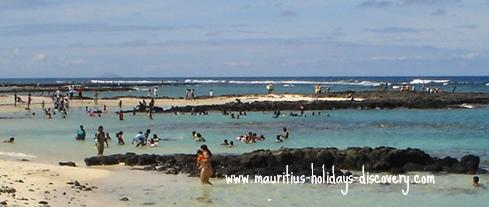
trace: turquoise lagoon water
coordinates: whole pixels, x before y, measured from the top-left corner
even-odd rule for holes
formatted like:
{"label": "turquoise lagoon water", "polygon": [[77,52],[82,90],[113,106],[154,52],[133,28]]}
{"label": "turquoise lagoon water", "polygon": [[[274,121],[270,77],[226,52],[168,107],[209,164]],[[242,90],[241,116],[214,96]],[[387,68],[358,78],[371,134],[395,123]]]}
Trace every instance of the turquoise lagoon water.
{"label": "turquoise lagoon water", "polygon": [[[257,149],[277,149],[281,147],[299,148],[304,147],[331,147],[344,148],[352,146],[391,146],[401,148],[413,147],[422,149],[433,155],[460,157],[465,154],[470,153],[481,156],[483,166],[488,164],[489,154],[489,107],[484,106],[474,109],[454,109],[420,110],[403,109],[387,110],[342,110],[322,111],[321,115],[312,116],[308,111],[305,117],[297,117],[285,116],[274,119],[271,112],[253,112],[238,119],[232,119],[219,113],[211,113],[206,116],[200,116],[164,114],[154,114],[154,121],[142,114],[134,115],[126,114],[124,121],[119,121],[114,109],[100,117],[90,117],[80,108],[71,108],[68,117],[64,120],[59,114],[48,120],[39,109],[34,116],[27,112],[7,113],[0,114],[0,137],[5,139],[11,136],[16,137],[16,144],[0,144],[0,156],[10,156],[25,157],[42,161],[80,160],[96,154],[93,137],[97,126],[103,125],[113,139],[105,154],[130,152],[163,154],[180,153],[194,153],[201,143],[192,142],[191,131],[195,130],[203,134],[211,150],[216,153],[236,153],[247,152]],[[150,129],[161,138],[175,139],[175,141],[161,141],[159,146],[137,148],[129,143],[138,132]],[[234,138],[249,131],[267,136],[265,141],[254,144],[244,144]],[[282,127],[288,127],[292,137],[282,143],[274,143],[275,136],[281,132]],[[80,124],[85,126],[88,136],[87,141],[74,141],[74,135]],[[117,145],[115,134],[120,130],[124,131],[125,145]],[[236,143],[236,148],[227,148],[219,145],[225,138]]]}
{"label": "turquoise lagoon water", "polygon": [[[103,125],[114,139],[107,150],[107,154],[128,152],[165,154],[174,153],[194,153],[201,143],[193,142],[190,135],[191,130],[199,131],[204,135],[211,150],[216,153],[234,153],[247,152],[256,149],[276,149],[282,147],[333,147],[344,148],[352,146],[380,146],[384,145],[403,148],[416,147],[438,156],[450,156],[459,157],[470,152],[481,157],[483,166],[487,167],[489,158],[489,107],[484,106],[474,109],[411,110],[407,109],[383,110],[342,110],[322,111],[321,115],[312,116],[308,111],[306,117],[294,117],[286,116],[274,119],[271,113],[254,112],[237,119],[231,119],[218,113],[212,113],[206,116],[155,114],[153,121],[143,114],[133,115],[127,114],[124,121],[119,121],[116,113],[110,112],[99,117],[90,117],[80,108],[71,108],[66,120],[57,115],[51,119],[46,119],[38,109],[35,115],[24,112],[0,114],[0,137],[16,136],[17,140],[15,144],[0,143],[0,159],[24,158],[40,162],[53,163],[70,160],[81,163],[83,158],[97,154],[92,139],[81,142],[74,140],[75,131],[81,123],[87,130],[88,136],[92,137],[98,125]],[[471,185],[472,175],[435,175],[436,183],[427,185],[411,185],[409,196],[404,196],[401,192],[403,185],[382,185],[378,184],[366,185],[354,184],[350,186],[348,196],[340,195],[344,185],[308,184],[293,185],[277,184],[226,184],[224,179],[212,179],[214,186],[202,186],[197,178],[189,178],[184,175],[172,176],[163,176],[157,172],[127,171],[121,174],[115,173],[113,179],[124,181],[117,185],[103,179],[94,182],[101,186],[106,181],[111,187],[100,187],[99,192],[114,200],[113,206],[136,206],[140,205],[167,206],[398,206],[442,206],[446,207],[473,206],[487,206],[488,200],[489,175],[480,175],[481,183],[487,187],[475,188]],[[159,147],[145,147],[137,148],[129,142],[138,131],[143,131],[148,128],[163,138],[171,138],[177,141],[161,141]],[[249,131],[253,131],[268,137],[265,141],[254,144],[245,144],[237,141],[233,138]],[[285,142],[278,144],[274,142],[274,136],[279,133],[282,127],[288,127],[292,136]],[[117,146],[114,133],[123,129],[127,145]],[[231,149],[219,146],[223,139],[235,140],[236,147]],[[117,201],[124,196],[131,198],[129,202]]]}

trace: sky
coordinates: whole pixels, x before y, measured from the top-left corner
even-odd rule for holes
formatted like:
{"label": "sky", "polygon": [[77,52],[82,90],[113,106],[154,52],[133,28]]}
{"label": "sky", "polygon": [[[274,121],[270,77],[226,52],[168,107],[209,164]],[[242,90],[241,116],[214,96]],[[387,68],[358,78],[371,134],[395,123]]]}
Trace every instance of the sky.
{"label": "sky", "polygon": [[201,77],[250,76],[418,76],[489,75],[489,0],[302,0],[298,1],[238,0],[196,1],[162,0],[0,0],[0,78],[70,77]]}

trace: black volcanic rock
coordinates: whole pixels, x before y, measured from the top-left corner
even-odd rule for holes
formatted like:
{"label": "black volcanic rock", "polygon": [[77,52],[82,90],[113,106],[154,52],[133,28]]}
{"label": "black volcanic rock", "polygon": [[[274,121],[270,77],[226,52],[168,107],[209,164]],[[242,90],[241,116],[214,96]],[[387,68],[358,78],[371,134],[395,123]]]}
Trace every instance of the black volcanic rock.
{"label": "black volcanic rock", "polygon": [[[313,163],[317,172],[324,164],[325,169],[331,170],[334,164],[337,175],[342,173],[336,169],[353,170],[361,170],[363,165],[367,171],[380,172],[428,171],[435,172],[445,171],[451,173],[473,174],[479,170],[479,157],[472,155],[465,155],[459,162],[456,158],[447,157],[440,159],[429,155],[423,151],[411,148],[403,149],[398,149],[390,147],[379,147],[375,148],[365,147],[352,147],[342,150],[331,148],[312,148],[292,149],[286,148],[278,150],[259,150],[239,155],[215,155],[210,159],[216,176],[221,177],[232,174],[251,175],[273,175],[282,174],[287,164],[290,171],[296,175],[300,174],[311,175],[311,163]],[[147,166],[143,169],[161,171],[170,174],[176,174],[183,173],[192,176],[198,176],[198,169],[195,162],[195,155],[189,154],[157,155],[126,153],[85,158],[85,162],[87,166],[100,165],[112,165],[122,163],[131,166]]]}
{"label": "black volcanic rock", "polygon": [[[257,101],[248,103],[238,102],[210,105],[188,106],[173,107],[167,110],[157,111],[160,112],[172,113],[177,112],[187,112],[228,111],[260,111],[291,110],[298,110],[303,106],[305,110],[322,110],[345,109],[382,109],[405,108],[427,109],[448,108],[459,108],[461,104],[489,104],[489,93],[437,93],[435,94],[423,92],[413,93],[410,92],[402,93],[391,91],[392,92],[372,91],[354,92],[354,98],[360,98],[364,101],[354,101],[350,100],[338,101],[328,101],[324,100],[312,101]],[[317,97],[340,97],[344,98],[348,97],[349,92],[336,92],[325,94],[315,95],[301,94],[302,96]]]}
{"label": "black volcanic rock", "polygon": [[65,166],[76,167],[76,163],[71,161],[67,161],[69,162],[59,162],[60,167],[61,166]]}
{"label": "black volcanic rock", "polygon": [[479,169],[480,158],[478,156],[470,155],[464,155],[459,162],[455,163],[449,168],[448,172],[455,173],[460,173],[475,174]]}

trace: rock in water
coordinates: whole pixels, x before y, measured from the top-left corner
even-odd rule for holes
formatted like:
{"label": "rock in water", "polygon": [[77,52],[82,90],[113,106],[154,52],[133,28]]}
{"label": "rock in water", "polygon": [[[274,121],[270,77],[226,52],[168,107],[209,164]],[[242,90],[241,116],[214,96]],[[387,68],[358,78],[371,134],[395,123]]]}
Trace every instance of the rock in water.
{"label": "rock in water", "polygon": [[[365,147],[352,147],[341,150],[334,148],[314,148],[267,150],[259,150],[239,155],[214,155],[211,160],[216,176],[221,177],[232,174],[253,175],[274,175],[284,173],[286,164],[289,166],[289,170],[295,174],[310,174],[310,167],[313,162],[316,169],[323,166],[330,171],[333,165],[338,169],[352,170],[359,171],[364,166],[366,171],[381,172],[428,171],[435,172],[445,171],[451,173],[473,174],[479,170],[479,157],[472,155],[465,155],[459,162],[456,158],[446,157],[442,159],[433,157],[421,150],[412,148],[400,149],[389,147],[379,147],[375,148]],[[127,153],[104,156],[86,157],[85,162],[87,166],[98,165],[112,165],[122,163],[131,166],[147,166],[142,169],[161,171],[168,174],[178,174],[183,173],[198,177],[199,170],[195,165],[195,154],[154,155]]]}

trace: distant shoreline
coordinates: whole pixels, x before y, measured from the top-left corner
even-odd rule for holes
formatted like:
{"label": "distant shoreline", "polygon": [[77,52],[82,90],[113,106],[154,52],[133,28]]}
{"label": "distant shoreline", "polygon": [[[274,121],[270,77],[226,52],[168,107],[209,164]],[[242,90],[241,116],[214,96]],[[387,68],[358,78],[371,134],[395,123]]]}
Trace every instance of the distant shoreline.
{"label": "distant shoreline", "polygon": [[[361,92],[339,92],[320,94],[249,94],[243,95],[203,96],[196,97],[195,99],[173,98],[166,97],[154,98],[155,102],[155,106],[163,106],[172,108],[154,110],[157,113],[191,112],[220,111],[267,111],[286,110],[299,111],[303,107],[305,111],[310,110],[357,109],[384,109],[403,108],[426,109],[463,108],[472,108],[481,105],[489,104],[489,93],[449,93],[445,92],[437,93],[429,93],[367,91]],[[97,105],[95,105],[92,97],[83,97],[83,99],[76,99],[70,100],[70,107],[81,107],[100,108],[104,106],[111,107],[118,107],[120,101],[122,101],[123,109],[127,112],[135,107],[143,100],[149,101],[153,97],[121,96],[122,97],[106,98],[99,99]],[[0,112],[17,111],[24,111],[27,103],[19,103],[15,108],[13,102],[13,95],[4,95],[0,97]],[[46,108],[52,107],[52,98],[45,96],[32,96],[32,102],[31,109],[36,109],[41,108],[41,102],[44,101]],[[20,95],[23,101],[27,100],[27,96]],[[136,112],[144,112],[144,110],[139,110]]]}

